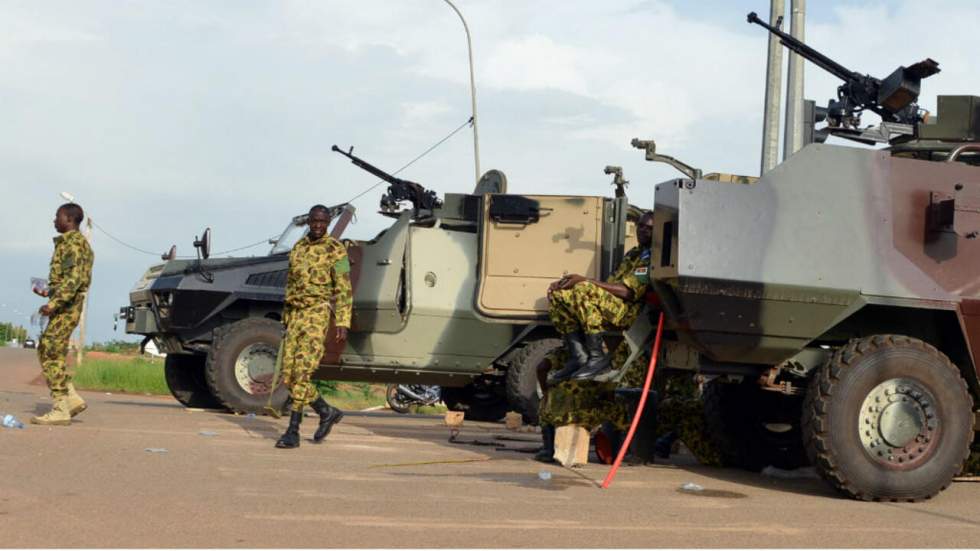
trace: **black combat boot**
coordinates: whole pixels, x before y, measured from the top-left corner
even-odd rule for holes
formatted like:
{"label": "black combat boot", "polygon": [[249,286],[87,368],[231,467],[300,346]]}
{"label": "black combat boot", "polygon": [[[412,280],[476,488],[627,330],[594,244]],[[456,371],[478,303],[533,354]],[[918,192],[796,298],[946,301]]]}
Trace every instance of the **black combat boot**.
{"label": "black combat boot", "polygon": [[329,405],[321,395],[311,405],[320,418],[319,425],[315,432],[313,439],[313,443],[320,443],[327,437],[331,430],[333,425],[341,421],[344,416],[342,411]]}
{"label": "black combat boot", "polygon": [[601,334],[587,334],[585,337],[585,345],[587,356],[587,360],[582,368],[576,371],[570,375],[569,379],[591,379],[611,369],[611,362],[607,358],[603,348],[603,340]]}
{"label": "black combat boot", "polygon": [[654,452],[656,456],[665,459],[670,457],[674,442],[678,439],[677,432],[671,431],[656,439],[654,446]]}
{"label": "black combat boot", "polygon": [[568,359],[563,368],[549,374],[548,379],[549,387],[553,385],[569,378],[572,374],[586,365],[588,358],[586,351],[585,336],[582,331],[576,331],[564,335],[564,339],[565,349],[568,355]]}
{"label": "black combat boot", "polygon": [[552,425],[541,424],[541,430],[543,445],[542,449],[538,451],[534,457],[535,460],[546,463],[555,463],[554,456],[555,451],[554,447],[555,443],[555,434],[556,428]]}
{"label": "black combat boot", "polygon": [[294,411],[291,413],[289,425],[286,431],[277,442],[275,447],[287,449],[300,447],[300,440],[299,427],[302,421],[303,417],[302,411]]}

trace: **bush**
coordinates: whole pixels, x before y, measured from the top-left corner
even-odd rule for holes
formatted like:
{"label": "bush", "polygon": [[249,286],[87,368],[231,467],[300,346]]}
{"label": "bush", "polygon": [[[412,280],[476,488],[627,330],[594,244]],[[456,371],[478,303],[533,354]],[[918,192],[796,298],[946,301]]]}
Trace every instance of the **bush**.
{"label": "bush", "polygon": [[110,353],[138,353],[139,349],[139,343],[120,340],[113,340],[102,343],[93,343],[85,348],[86,351],[94,351]]}

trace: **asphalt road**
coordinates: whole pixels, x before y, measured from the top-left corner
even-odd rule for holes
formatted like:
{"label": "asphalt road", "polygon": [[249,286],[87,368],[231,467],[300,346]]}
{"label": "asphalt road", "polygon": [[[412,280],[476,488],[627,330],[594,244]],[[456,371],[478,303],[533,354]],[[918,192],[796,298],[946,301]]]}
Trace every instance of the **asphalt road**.
{"label": "asphalt road", "polygon": [[[575,471],[538,463],[513,448],[531,448],[535,443],[501,439],[497,436],[535,440],[536,435],[509,432],[501,425],[465,422],[460,440],[495,443],[511,448],[447,442],[448,431],[439,417],[399,415],[387,412],[349,413],[322,446],[309,443],[314,419],[303,425],[304,443],[298,450],[276,450],[273,445],[287,421],[184,409],[171,399],[83,392],[91,407],[69,427],[0,428],[0,547],[893,547],[977,547],[980,543],[980,484],[960,481],[929,502],[914,504],[874,504],[841,499],[818,480],[773,478],[739,471],[699,467],[683,454],[670,464],[622,468],[611,489],[598,489],[607,467],[594,464]],[[32,350],[0,349],[0,412],[12,412],[25,421],[49,406],[45,387],[30,383],[40,372]],[[678,491],[688,481],[706,488],[698,495]],[[553,473],[550,482],[538,478],[542,469]]]}

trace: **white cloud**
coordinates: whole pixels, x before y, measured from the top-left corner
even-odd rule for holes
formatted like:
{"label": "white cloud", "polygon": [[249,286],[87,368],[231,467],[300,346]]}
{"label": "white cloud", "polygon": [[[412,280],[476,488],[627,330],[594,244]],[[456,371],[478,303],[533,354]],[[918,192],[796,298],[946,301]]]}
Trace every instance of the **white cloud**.
{"label": "white cloud", "polygon": [[[441,0],[151,1],[53,1],[0,3],[0,121],[0,192],[8,209],[0,220],[0,300],[24,310],[35,303],[21,295],[28,276],[44,273],[51,246],[51,218],[61,190],[71,190],[100,224],[120,238],[155,252],[177,242],[181,254],[191,253],[190,240],[207,225],[214,227],[217,250],[248,243],[279,232],[288,217],[313,204],[345,201],[377,181],[330,151],[330,145],[350,146],[375,165],[394,171],[470,117],[469,75],[465,36],[457,15]],[[456,0],[472,30],[477,85],[482,168],[506,171],[512,192],[608,194],[607,164],[623,165],[634,203],[649,205],[654,182],[676,175],[670,168],[646,162],[629,144],[630,137],[655,138],[661,151],[711,171],[753,174],[758,168],[766,36],[760,27],[746,25],[743,15],[759,2],[573,1]],[[975,2],[872,1],[810,4],[817,16],[807,27],[807,41],[853,70],[880,75],[928,56],[940,61],[943,72],[923,82],[923,105],[934,106],[936,93],[980,93],[977,22],[980,8]],[[155,258],[124,249],[96,230],[97,280],[92,294],[95,338],[109,338],[106,324],[136,278]],[[466,129],[401,174],[441,192],[471,190],[473,183],[472,132]],[[360,213],[354,236],[371,236],[388,222],[372,213],[383,186],[357,201]],[[808,64],[806,94],[822,103],[833,95],[839,82]]]}

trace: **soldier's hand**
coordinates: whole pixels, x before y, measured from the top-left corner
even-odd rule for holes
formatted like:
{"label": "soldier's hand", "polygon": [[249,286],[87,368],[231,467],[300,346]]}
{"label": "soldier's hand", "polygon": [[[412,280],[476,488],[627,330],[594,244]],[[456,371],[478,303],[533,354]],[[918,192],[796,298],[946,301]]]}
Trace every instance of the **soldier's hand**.
{"label": "soldier's hand", "polygon": [[44,316],[48,316],[49,317],[51,313],[51,309],[49,305],[45,304],[39,309],[39,313]]}
{"label": "soldier's hand", "polygon": [[335,338],[337,342],[342,342],[346,340],[348,332],[348,328],[344,327],[337,327],[336,330]]}
{"label": "soldier's hand", "polygon": [[33,292],[38,295],[42,297],[48,297],[50,292],[46,289],[44,289],[32,288]]}
{"label": "soldier's hand", "polygon": [[547,290],[547,296],[550,298],[553,293],[554,292],[560,288],[561,282],[563,280],[556,280],[550,284]]}
{"label": "soldier's hand", "polygon": [[571,274],[564,277],[560,281],[561,284],[560,289],[570,289],[579,283],[588,279],[578,274]]}

